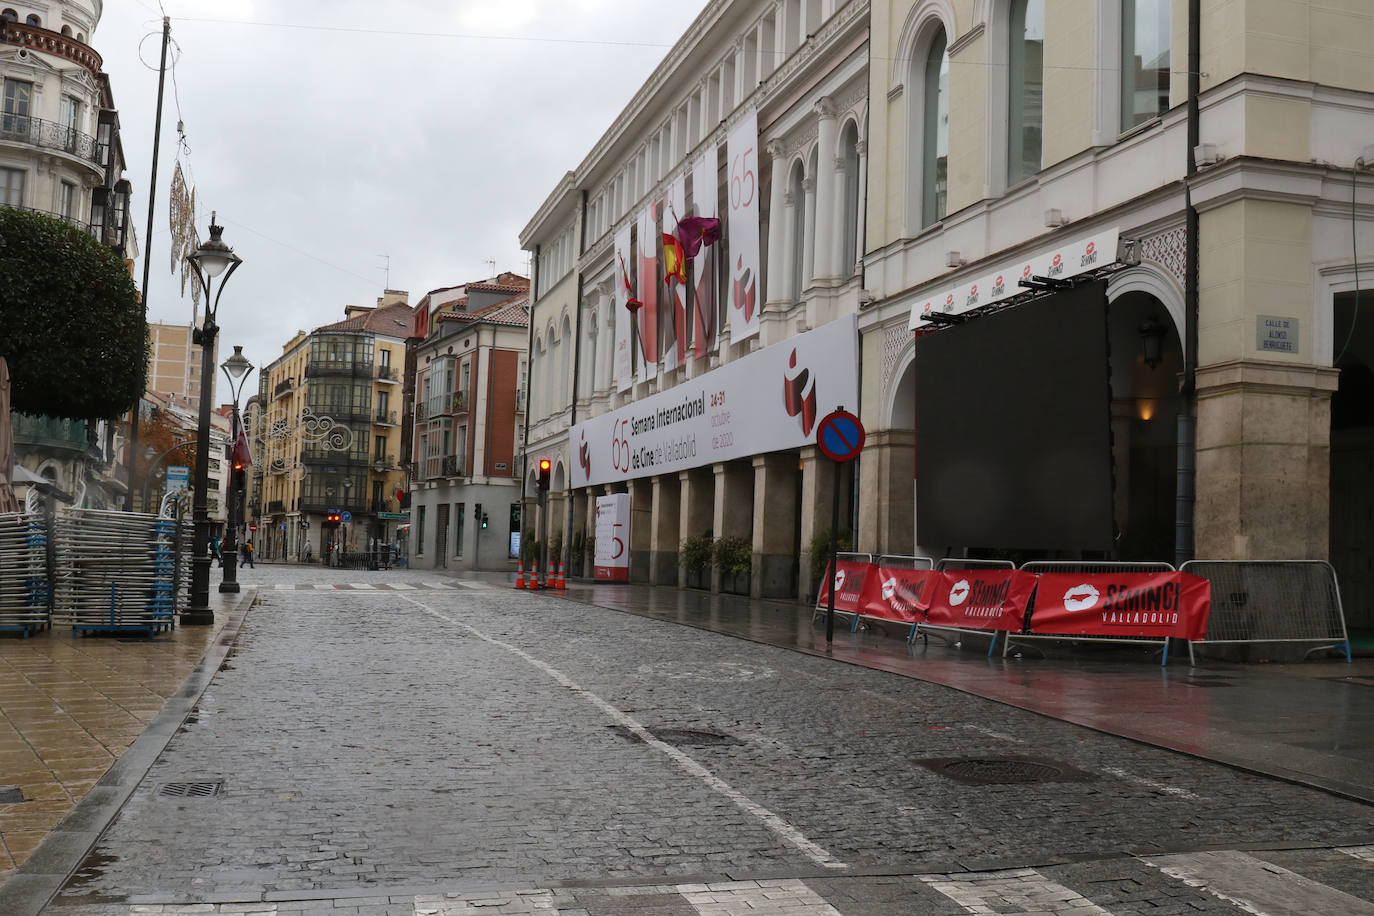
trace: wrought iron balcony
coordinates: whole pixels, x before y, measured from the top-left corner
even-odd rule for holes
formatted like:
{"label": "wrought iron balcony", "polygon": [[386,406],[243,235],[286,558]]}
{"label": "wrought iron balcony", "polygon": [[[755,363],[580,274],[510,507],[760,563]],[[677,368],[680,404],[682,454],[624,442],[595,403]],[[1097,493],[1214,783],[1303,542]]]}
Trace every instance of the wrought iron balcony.
{"label": "wrought iron balcony", "polygon": [[376,378],[380,381],[399,381],[399,375],[395,367],[386,365],[376,367]]}
{"label": "wrought iron balcony", "polygon": [[458,456],[450,455],[442,458],[442,476],[453,477],[464,475],[464,470],[463,463]]}
{"label": "wrought iron balcony", "polygon": [[468,411],[469,400],[467,391],[459,391],[453,395],[453,401],[452,410],[454,414],[466,414]]}
{"label": "wrought iron balcony", "polygon": [[269,514],[285,514],[285,509],[284,502],[281,500],[273,500],[268,502],[267,510]]}
{"label": "wrought iron balcony", "polygon": [[61,151],[95,165],[100,165],[100,153],[95,138],[66,125],[30,116],[6,113],[0,116],[0,141],[21,144],[42,149]]}
{"label": "wrought iron balcony", "polygon": [[373,468],[379,470],[394,469],[396,466],[396,455],[374,454],[372,460]]}
{"label": "wrought iron balcony", "polygon": [[374,418],[375,425],[384,425],[393,426],[398,425],[397,411],[378,410]]}
{"label": "wrought iron balcony", "polygon": [[293,377],[288,377],[280,382],[274,387],[273,396],[276,397],[295,389],[295,382]]}
{"label": "wrought iron balcony", "polygon": [[85,421],[43,416],[34,416],[12,411],[13,433],[16,445],[34,446],[63,449],[81,453],[89,447]]}

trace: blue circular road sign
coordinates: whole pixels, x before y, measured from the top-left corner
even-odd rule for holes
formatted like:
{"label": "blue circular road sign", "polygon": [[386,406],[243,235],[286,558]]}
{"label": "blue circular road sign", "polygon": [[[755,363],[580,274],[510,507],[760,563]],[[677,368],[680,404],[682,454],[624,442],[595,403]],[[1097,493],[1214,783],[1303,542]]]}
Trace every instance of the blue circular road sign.
{"label": "blue circular road sign", "polygon": [[346,523],[351,522],[351,512],[345,510],[340,513],[340,518],[341,522]]}
{"label": "blue circular road sign", "polygon": [[835,410],[822,419],[817,429],[817,446],[828,457],[837,462],[847,462],[857,457],[863,447],[866,435],[863,425],[857,416],[844,410]]}

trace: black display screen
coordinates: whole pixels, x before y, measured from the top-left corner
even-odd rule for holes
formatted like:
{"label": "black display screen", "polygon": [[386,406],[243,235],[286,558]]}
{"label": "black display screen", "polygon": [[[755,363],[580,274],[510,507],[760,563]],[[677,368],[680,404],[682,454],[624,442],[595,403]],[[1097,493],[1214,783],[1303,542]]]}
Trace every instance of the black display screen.
{"label": "black display screen", "polygon": [[1056,551],[1107,551],[1113,536],[1109,382],[1105,282],[1093,282],[920,336],[915,345],[916,413],[915,421],[917,542],[926,549],[993,548]]}

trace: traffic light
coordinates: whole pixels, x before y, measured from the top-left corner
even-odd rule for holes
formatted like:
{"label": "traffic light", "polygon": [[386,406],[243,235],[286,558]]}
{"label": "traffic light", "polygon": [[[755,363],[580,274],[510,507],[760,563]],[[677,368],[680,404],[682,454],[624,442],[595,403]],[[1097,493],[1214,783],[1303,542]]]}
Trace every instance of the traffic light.
{"label": "traffic light", "polygon": [[326,516],[326,524],[337,524],[341,522],[341,517],[340,513],[330,511]]}
{"label": "traffic light", "polygon": [[486,512],[482,512],[480,518],[480,529],[487,529],[489,523],[488,519],[488,515]]}
{"label": "traffic light", "polygon": [[538,468],[538,486],[540,490],[546,491],[550,488],[551,468],[551,462],[548,458],[539,459]]}

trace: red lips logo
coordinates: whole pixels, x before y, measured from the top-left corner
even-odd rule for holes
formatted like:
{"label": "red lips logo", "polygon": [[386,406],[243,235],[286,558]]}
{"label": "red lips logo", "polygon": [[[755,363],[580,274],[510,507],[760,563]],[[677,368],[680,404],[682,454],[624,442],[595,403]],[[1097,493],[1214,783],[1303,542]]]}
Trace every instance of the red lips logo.
{"label": "red lips logo", "polygon": [[806,367],[798,368],[796,350],[792,349],[787,370],[784,376],[783,393],[785,410],[789,416],[798,417],[805,435],[809,437],[816,419],[817,405],[814,377]]}
{"label": "red lips logo", "polygon": [[1031,276],[1032,268],[1030,264],[1028,264],[1023,268],[1022,275],[1023,278],[1027,278]]}
{"label": "red lips logo", "polygon": [[1058,253],[1054,257],[1052,262],[1053,266],[1060,266],[1062,262],[1062,255]]}
{"label": "red lips logo", "polygon": [[1095,243],[1091,241],[1087,244],[1085,251],[1085,255],[1091,256],[1095,250]]}
{"label": "red lips logo", "polygon": [[1004,284],[1004,277],[999,274],[995,281],[994,286],[1001,288]]}
{"label": "red lips logo", "polygon": [[975,284],[970,287],[970,291],[969,293],[970,297],[976,297],[978,292],[978,288],[976,284]]}
{"label": "red lips logo", "polygon": [[581,441],[579,449],[579,462],[584,472],[585,477],[590,480],[591,471],[590,450],[585,438],[585,430],[581,435]]}
{"label": "red lips logo", "polygon": [[970,583],[965,578],[956,583],[951,589],[949,595],[949,603],[951,607],[956,607],[964,603],[969,596],[971,590]]}
{"label": "red lips logo", "polygon": [[1098,590],[1090,584],[1084,583],[1070,588],[1063,596],[1063,605],[1067,611],[1074,612],[1091,610],[1097,603],[1100,596]]}
{"label": "red lips logo", "polygon": [[953,292],[947,295],[945,302],[945,306],[951,306],[954,301],[954,297]]}
{"label": "red lips logo", "polygon": [[752,275],[752,271],[744,267],[741,256],[738,260],[733,283],[733,292],[732,303],[734,308],[742,310],[746,323],[751,320],[755,306],[757,286]]}

